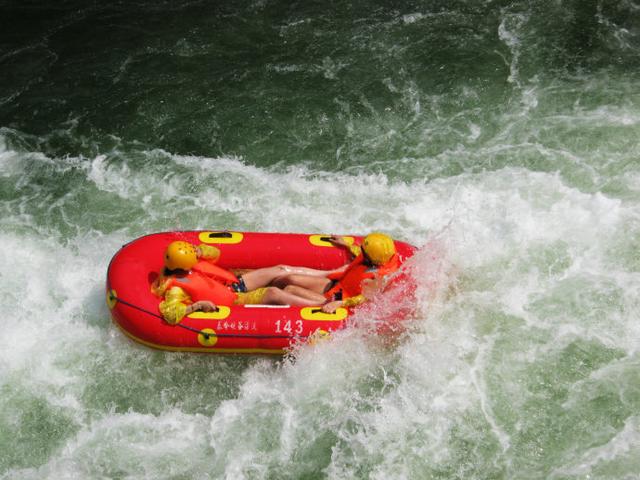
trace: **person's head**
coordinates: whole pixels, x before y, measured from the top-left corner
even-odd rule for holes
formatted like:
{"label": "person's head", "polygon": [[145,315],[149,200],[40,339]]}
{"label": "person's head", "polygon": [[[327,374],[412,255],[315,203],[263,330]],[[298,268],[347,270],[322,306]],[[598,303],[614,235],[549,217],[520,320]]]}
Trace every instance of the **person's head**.
{"label": "person's head", "polygon": [[196,247],[189,242],[181,241],[175,241],[170,243],[165,252],[164,257],[164,263],[166,268],[171,271],[176,270],[190,270],[198,261],[197,256]]}
{"label": "person's head", "polygon": [[395,245],[393,239],[387,235],[379,232],[374,232],[365,237],[362,243],[362,248],[364,256],[374,264],[377,265],[381,265],[387,262],[395,255],[396,251]]}

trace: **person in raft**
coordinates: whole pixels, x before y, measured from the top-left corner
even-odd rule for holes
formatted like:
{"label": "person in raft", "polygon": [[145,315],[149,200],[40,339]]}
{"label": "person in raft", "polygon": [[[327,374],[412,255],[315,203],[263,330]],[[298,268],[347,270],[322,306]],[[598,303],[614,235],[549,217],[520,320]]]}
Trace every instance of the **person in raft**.
{"label": "person in raft", "polygon": [[342,237],[329,237],[332,244],[348,248],[354,258],[351,262],[338,269],[323,274],[319,271],[314,271],[311,275],[307,272],[290,272],[273,280],[273,284],[281,288],[286,292],[311,300],[318,304],[322,304],[322,310],[327,313],[334,313],[338,307],[353,307],[361,304],[374,292],[382,287],[383,277],[396,271],[400,266],[393,239],[386,234],[375,232],[366,236],[363,240],[361,246],[348,244]]}
{"label": "person in raft", "polygon": [[267,304],[312,306],[319,304],[314,299],[268,285],[278,277],[285,275],[300,275],[305,276],[323,275],[331,272],[300,267],[281,265],[254,270],[237,277],[229,271],[215,265],[220,255],[220,250],[213,246],[201,244],[197,247],[186,241],[173,241],[167,248],[164,255],[164,268],[161,275],[154,281],[151,288],[154,294],[163,299],[159,305],[159,309],[164,319],[171,324],[177,324],[187,315],[196,311],[215,311],[218,305]]}

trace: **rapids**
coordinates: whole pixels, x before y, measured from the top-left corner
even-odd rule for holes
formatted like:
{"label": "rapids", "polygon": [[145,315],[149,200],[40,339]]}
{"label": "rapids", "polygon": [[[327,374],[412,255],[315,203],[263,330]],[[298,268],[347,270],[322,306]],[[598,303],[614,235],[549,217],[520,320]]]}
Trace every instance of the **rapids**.
{"label": "rapids", "polygon": [[[546,0],[294,2],[264,0],[209,2],[194,0],[110,2],[65,1],[57,5],[0,1],[0,306],[3,316],[0,338],[0,479],[121,478],[325,478],[338,479],[637,478],[640,474],[640,5],[635,0],[550,2]],[[421,247],[411,269],[421,289],[418,313],[392,343],[370,333],[393,307],[380,298],[361,310],[353,326],[326,342],[300,348],[284,359],[180,354],[153,351],[132,343],[112,325],[104,299],[104,276],[110,257],[128,240],[153,231],[227,228],[243,231],[361,233],[379,229]]]}

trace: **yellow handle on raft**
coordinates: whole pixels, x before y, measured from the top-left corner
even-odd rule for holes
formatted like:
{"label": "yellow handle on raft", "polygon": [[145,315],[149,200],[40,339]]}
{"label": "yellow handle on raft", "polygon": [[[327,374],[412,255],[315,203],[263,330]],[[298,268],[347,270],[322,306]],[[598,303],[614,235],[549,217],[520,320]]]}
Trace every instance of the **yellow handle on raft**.
{"label": "yellow handle on raft", "polygon": [[217,320],[225,319],[230,316],[231,311],[230,307],[222,305],[218,305],[216,311],[209,312],[197,311],[192,313],[188,315],[188,318],[198,319],[202,319]]}
{"label": "yellow handle on raft", "polygon": [[115,290],[111,289],[112,290],[107,291],[106,300],[107,306],[108,304],[109,309],[113,309],[117,303],[117,293]]}
{"label": "yellow handle on raft", "polygon": [[348,310],[344,308],[340,308],[336,309],[335,313],[326,313],[321,310],[321,307],[305,307],[300,310],[300,315],[304,320],[321,321],[341,321],[347,318],[348,314]]}
{"label": "yellow handle on raft", "polygon": [[240,232],[218,231],[214,232],[209,231],[205,232],[201,232],[199,235],[199,239],[202,243],[209,244],[237,244],[242,242],[244,235]]}
{"label": "yellow handle on raft", "polygon": [[[202,333],[198,334],[197,338],[199,343],[203,346],[208,347],[212,347],[217,343],[218,339],[215,330],[207,328],[202,330]],[[210,334],[205,336],[203,334]]]}
{"label": "yellow handle on raft", "polygon": [[[309,235],[309,241],[312,245],[316,246],[329,247],[335,247],[335,245],[328,240],[332,235],[320,234]],[[354,241],[355,241],[354,237],[348,236],[341,236],[344,240],[349,246],[353,245]]]}

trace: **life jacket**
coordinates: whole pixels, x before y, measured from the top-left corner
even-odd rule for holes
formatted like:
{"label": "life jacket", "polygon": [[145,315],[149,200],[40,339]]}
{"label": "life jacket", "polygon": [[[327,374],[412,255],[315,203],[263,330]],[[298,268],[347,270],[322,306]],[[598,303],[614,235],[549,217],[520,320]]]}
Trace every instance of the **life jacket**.
{"label": "life jacket", "polygon": [[229,285],[238,281],[237,277],[230,272],[221,268],[206,260],[201,260],[185,275],[172,275],[169,281],[167,289],[176,286],[184,290],[189,296],[192,302],[207,300],[219,305],[232,305],[237,298],[237,294],[229,288]]}
{"label": "life jacket", "polygon": [[366,264],[362,252],[349,265],[344,271],[335,273],[328,275],[329,279],[336,281],[333,287],[324,293],[325,297],[330,300],[334,298],[340,291],[343,298],[350,298],[362,294],[362,284],[365,279],[373,279],[377,277],[382,277],[393,272],[399,268],[399,260],[396,253],[387,263],[379,266]]}

